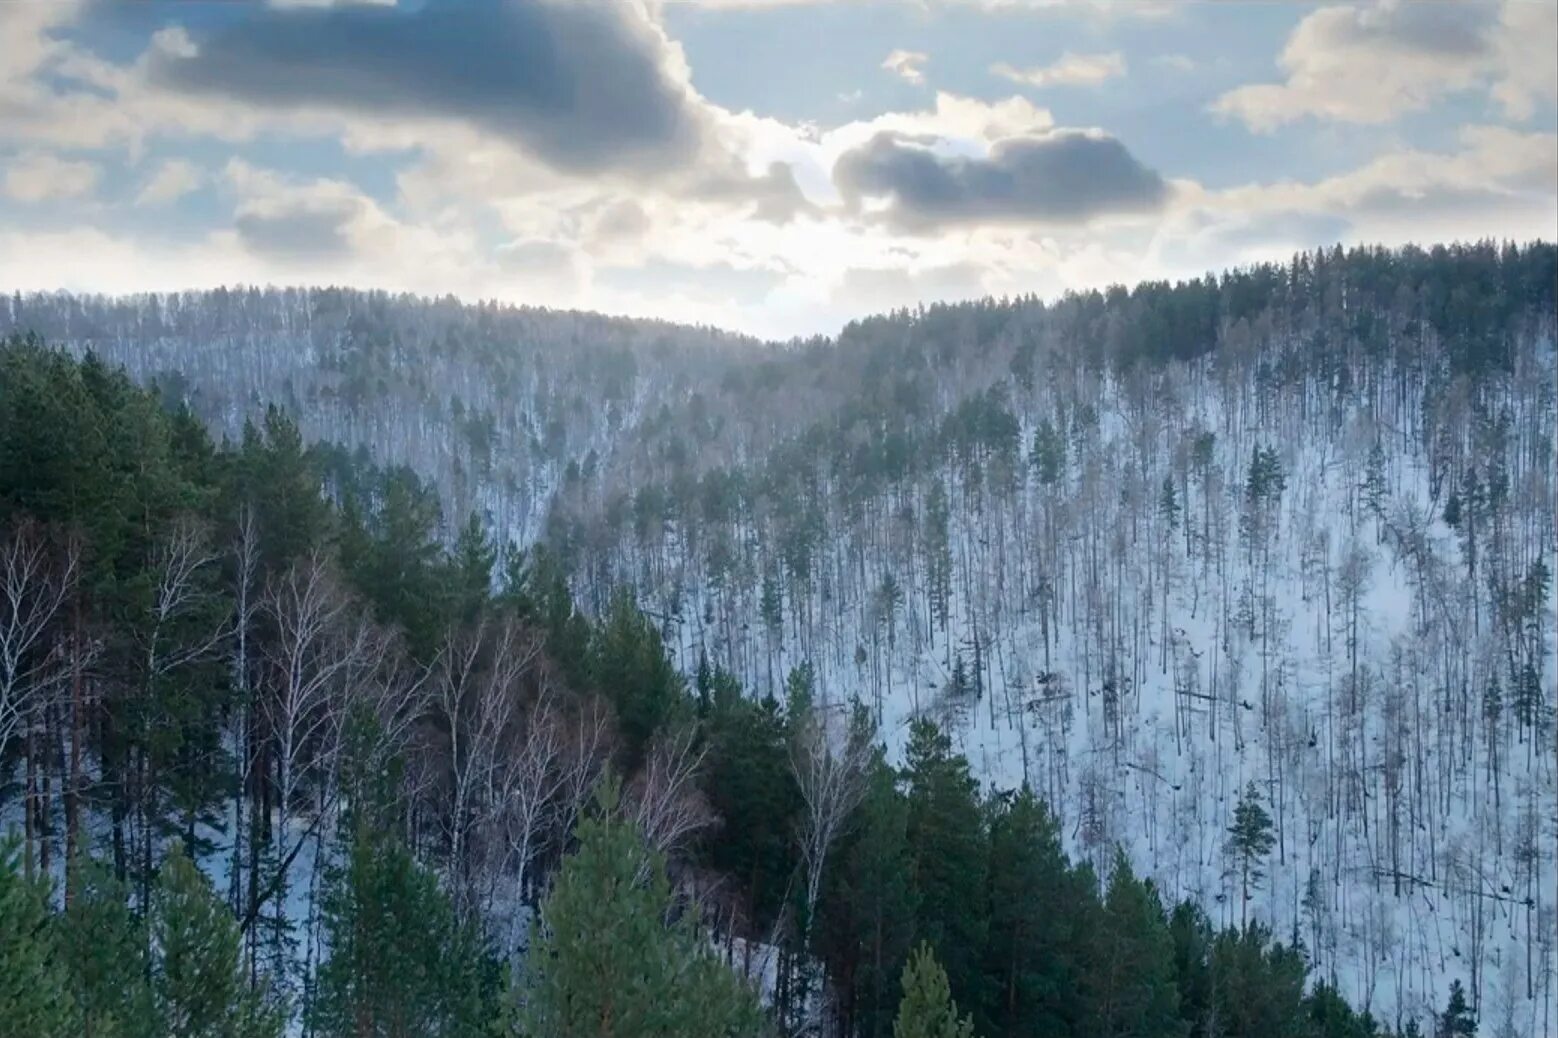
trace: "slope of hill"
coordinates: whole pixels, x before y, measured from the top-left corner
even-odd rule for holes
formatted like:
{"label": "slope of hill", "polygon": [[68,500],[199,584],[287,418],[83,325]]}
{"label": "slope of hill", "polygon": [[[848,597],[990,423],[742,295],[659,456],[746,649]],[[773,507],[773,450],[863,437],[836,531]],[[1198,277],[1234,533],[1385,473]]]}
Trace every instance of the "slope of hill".
{"label": "slope of hill", "polygon": [[[1182,285],[945,307],[860,321],[829,341],[766,345],[700,329],[322,290],[107,299],[15,296],[0,319],[125,365],[230,434],[267,401],[296,412],[309,435],[409,466],[436,483],[451,518],[475,511],[517,545],[544,544],[572,573],[575,593],[600,609],[614,586],[632,585],[689,672],[708,658],[760,693],[780,689],[791,667],[809,664],[828,702],[865,702],[895,748],[913,716],[934,715],[992,784],[1031,783],[1056,809],[1072,849],[1103,866],[1116,843],[1171,896],[1196,895],[1226,923],[1255,917],[1304,942],[1322,974],[1388,1019],[1436,1004],[1452,976],[1466,980],[1490,1025],[1529,1035],[1552,1031],[1558,952],[1552,561],[1556,456],[1554,248],[1477,247],[1323,253]],[[1225,840],[1239,795],[1253,784],[1276,823],[1277,844],[1259,880],[1239,873]]]}

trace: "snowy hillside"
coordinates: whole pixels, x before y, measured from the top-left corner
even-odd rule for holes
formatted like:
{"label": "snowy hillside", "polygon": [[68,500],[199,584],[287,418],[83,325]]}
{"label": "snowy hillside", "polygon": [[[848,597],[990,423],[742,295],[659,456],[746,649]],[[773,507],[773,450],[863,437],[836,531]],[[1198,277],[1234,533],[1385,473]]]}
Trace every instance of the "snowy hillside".
{"label": "snowy hillside", "polygon": [[[991,785],[1032,784],[1060,815],[1071,850],[1105,869],[1117,843],[1171,897],[1196,896],[1219,924],[1258,919],[1304,943],[1319,973],[1387,1021],[1425,1013],[1457,977],[1475,994],[1489,1033],[1548,1034],[1558,1030],[1558,756],[1554,741],[1554,510],[1558,471],[1551,246],[1512,255],[1489,246],[1450,252],[1328,254],[1182,286],[904,312],[850,326],[833,342],[767,346],[703,331],[563,315],[486,315],[450,304],[289,293],[251,320],[224,310],[209,336],[211,298],[191,297],[183,323],[149,321],[148,302],[13,300],[13,324],[52,306],[45,334],[75,350],[98,349],[146,379],[177,370],[167,388],[230,433],[269,400],[298,411],[308,434],[411,466],[438,484],[452,520],[473,509],[522,546],[539,542],[567,564],[580,600],[599,608],[616,585],[631,584],[689,674],[704,660],[729,668],[753,694],[779,691],[791,667],[809,665],[830,704],[866,703],[896,751],[912,717],[936,717]],[[1272,812],[1278,843],[1248,900],[1224,848],[1237,797],[1252,782]],[[1497,304],[1463,306],[1468,283]],[[506,336],[547,346],[508,352]]]}

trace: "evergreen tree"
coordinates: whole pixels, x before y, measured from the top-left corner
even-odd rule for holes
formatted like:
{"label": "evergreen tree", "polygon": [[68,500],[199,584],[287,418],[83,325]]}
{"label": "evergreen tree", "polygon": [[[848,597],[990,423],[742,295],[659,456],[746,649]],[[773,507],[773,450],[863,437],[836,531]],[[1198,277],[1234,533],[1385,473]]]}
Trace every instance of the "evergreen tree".
{"label": "evergreen tree", "polygon": [[71,974],[74,996],[82,1014],[82,1038],[157,1038],[151,990],[147,982],[145,924],[127,908],[128,892],[105,864],[86,857],[76,862],[77,877],[74,897],[62,916],[63,946]]}
{"label": "evergreen tree", "polygon": [[986,1025],[991,1038],[1064,1038],[1081,1023],[1077,996],[1083,927],[1094,892],[1072,872],[1061,848],[1059,828],[1043,803],[1025,786],[1019,793],[994,800],[991,813],[989,883],[989,933],[985,955],[985,969],[995,986]]}
{"label": "evergreen tree", "polygon": [[1158,503],[1158,509],[1160,515],[1171,532],[1177,530],[1181,508],[1172,475],[1165,475],[1161,485]]}
{"label": "evergreen tree", "polygon": [[345,864],[330,871],[322,916],[328,957],[319,968],[315,1000],[309,1012],[310,1024],[324,1038],[465,1038],[481,1034],[494,1013],[484,997],[482,956],[475,935],[458,923],[448,899],[429,871],[417,863],[387,828],[359,819],[353,826]]}
{"label": "evergreen tree", "polygon": [[1452,982],[1445,1012],[1439,1018],[1436,1038],[1473,1038],[1477,1033],[1477,1021],[1466,998],[1464,987],[1458,978]]}
{"label": "evergreen tree", "polygon": [[688,707],[683,680],[667,656],[662,639],[650,621],[636,606],[629,592],[624,591],[613,597],[608,613],[596,631],[590,650],[590,675],[593,685],[611,698],[615,706],[627,770],[636,770],[653,735]]}
{"label": "evergreen tree", "polygon": [[738,695],[721,695],[714,706],[707,729],[708,749],[702,780],[704,795],[723,824],[719,838],[708,845],[703,858],[715,869],[738,880],[754,927],[767,930],[782,910],[785,892],[797,863],[794,833],[802,800],[790,762],[785,714],[771,695],[755,701]]}
{"label": "evergreen tree", "polygon": [[82,1033],[81,1018],[72,995],[66,956],[47,906],[47,891],[40,883],[26,880],[20,873],[14,841],[0,846],[0,1038],[73,1038]]}
{"label": "evergreen tree", "polygon": [[1231,869],[1240,879],[1241,901],[1241,923],[1247,922],[1247,911],[1251,891],[1258,889],[1264,877],[1264,860],[1275,844],[1272,821],[1262,804],[1258,789],[1250,781],[1236,806],[1233,826],[1229,827],[1224,852],[1234,861]]}
{"label": "evergreen tree", "polygon": [[1307,967],[1300,952],[1270,941],[1270,933],[1257,923],[1238,931],[1230,929],[1219,934],[1211,948],[1210,968],[1219,1033],[1230,1038],[1308,1038],[1308,1027],[1304,1018],[1303,999]]}
{"label": "evergreen tree", "polygon": [[1380,1033],[1371,1015],[1367,1012],[1357,1013],[1349,1006],[1335,987],[1324,981],[1317,983],[1311,994],[1305,999],[1305,1003],[1311,1031],[1315,1038],[1376,1038]]}
{"label": "evergreen tree", "polygon": [[927,720],[916,720],[912,725],[905,772],[909,795],[908,835],[913,856],[913,877],[918,898],[918,936],[929,942],[944,965],[955,997],[980,1018],[987,993],[982,961],[987,931],[986,879],[988,864],[988,846],[976,781],[970,776],[966,759],[952,753],[950,739]]}
{"label": "evergreen tree", "polygon": [[628,824],[611,818],[617,798],[615,782],[606,782],[597,797],[598,815],[579,824],[577,850],[565,863],[541,910],[542,930],[526,957],[518,1033],[526,1038],[678,1038],[695,1035],[711,1038],[746,1038],[762,1033],[762,1016],[753,993],[711,952],[689,915],[668,925],[672,899],[662,860],[648,849]]}
{"label": "evergreen tree", "polygon": [[455,618],[463,623],[473,623],[492,594],[493,572],[497,557],[496,548],[480,515],[473,511],[461,529],[452,551],[451,565],[452,569]]}
{"label": "evergreen tree", "polygon": [[840,982],[843,1012],[860,1038],[888,1038],[898,999],[897,987],[913,940],[917,904],[911,878],[913,858],[908,839],[908,802],[897,787],[896,777],[879,748],[871,765],[866,790],[852,822],[852,838],[839,852],[841,864],[831,871],[830,891],[823,901],[819,930],[823,952]]}
{"label": "evergreen tree", "polygon": [[1366,463],[1364,476],[1360,489],[1365,508],[1379,523],[1385,520],[1385,507],[1388,495],[1385,475],[1386,461],[1382,443],[1377,437],[1372,446]]}
{"label": "evergreen tree", "polygon": [[914,953],[903,973],[903,995],[892,1038],[974,1038],[972,1018],[959,1019],[956,1005],[952,1000],[946,974],[936,961],[929,946],[922,944]]}
{"label": "evergreen tree", "polygon": [[1187,1031],[1179,1015],[1173,940],[1166,925],[1156,891],[1150,881],[1136,879],[1122,850],[1117,852],[1106,896],[1091,933],[1091,944],[1085,978],[1091,1021],[1083,1032],[1093,1038],[1181,1038]]}
{"label": "evergreen tree", "polygon": [[1037,471],[1041,485],[1051,488],[1059,481],[1064,472],[1065,456],[1065,440],[1047,416],[1042,419],[1036,432],[1030,453],[1030,462]]}
{"label": "evergreen tree", "polygon": [[160,1033],[168,1038],[280,1038],[282,1019],[249,984],[241,961],[238,926],[205,877],[188,858],[181,845],[175,844],[163,863],[159,892],[152,906],[151,929],[153,956],[152,995]]}

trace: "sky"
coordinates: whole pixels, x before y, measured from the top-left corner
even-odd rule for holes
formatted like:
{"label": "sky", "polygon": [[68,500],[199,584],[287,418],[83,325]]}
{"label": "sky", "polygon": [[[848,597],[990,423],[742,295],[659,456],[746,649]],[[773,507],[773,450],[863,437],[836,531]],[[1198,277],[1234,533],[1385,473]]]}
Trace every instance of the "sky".
{"label": "sky", "polygon": [[835,332],[848,319],[919,302],[1036,293],[1189,276],[1335,244],[1558,238],[1558,4],[1551,0],[1417,0],[1363,4],[1142,0],[262,0],[225,3],[0,0],[0,290],[163,291],[240,284],[337,284],[706,323],[772,338]]}

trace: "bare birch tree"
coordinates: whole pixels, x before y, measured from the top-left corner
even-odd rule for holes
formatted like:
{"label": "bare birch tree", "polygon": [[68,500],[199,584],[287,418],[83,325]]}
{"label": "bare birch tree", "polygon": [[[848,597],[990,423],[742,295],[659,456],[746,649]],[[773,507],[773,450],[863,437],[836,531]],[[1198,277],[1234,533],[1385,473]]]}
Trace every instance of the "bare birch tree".
{"label": "bare birch tree", "polygon": [[820,896],[827,856],[844,825],[866,790],[866,770],[872,754],[868,729],[857,724],[842,732],[829,729],[828,716],[813,709],[798,719],[797,730],[791,744],[791,763],[804,805],[799,837],[806,878],[806,918],[812,918]]}
{"label": "bare birch tree", "polygon": [[67,544],[57,557],[52,557],[46,535],[34,521],[22,520],[0,540],[0,760],[4,760],[7,743],[37,707],[39,698],[56,682],[59,659],[45,638],[75,587],[80,557],[74,544]]}

